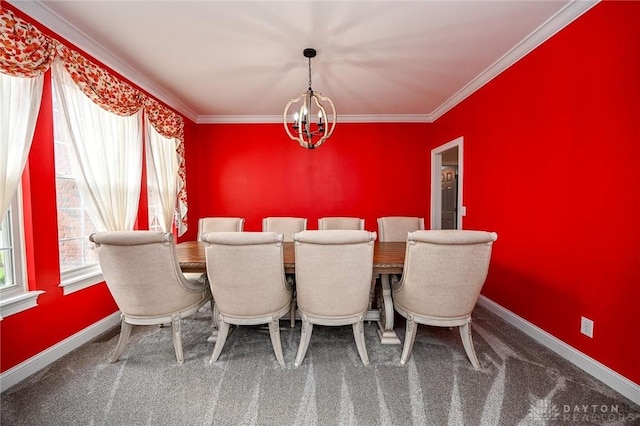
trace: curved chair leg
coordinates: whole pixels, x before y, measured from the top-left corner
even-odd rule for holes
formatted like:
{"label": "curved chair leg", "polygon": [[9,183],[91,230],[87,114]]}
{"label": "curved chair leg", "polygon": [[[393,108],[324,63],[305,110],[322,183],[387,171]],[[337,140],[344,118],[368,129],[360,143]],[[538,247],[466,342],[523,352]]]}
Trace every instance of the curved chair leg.
{"label": "curved chair leg", "polygon": [[118,359],[127,343],[129,339],[131,331],[133,326],[125,321],[124,315],[121,315],[121,329],[119,339],[115,350],[113,356],[112,354],[111,363],[115,363]]}
{"label": "curved chair leg", "polygon": [[173,314],[172,317],[172,331],[174,347],[175,352],[178,364],[183,364],[184,360],[182,344],[181,333],[181,320],[179,314]]}
{"label": "curved chair leg", "polygon": [[269,329],[272,345],[277,359],[280,365],[284,366],[284,361],[282,349],[280,336],[280,332],[279,319],[277,318],[269,323]]}
{"label": "curved chair leg", "polygon": [[301,364],[307,351],[311,336],[313,328],[313,324],[309,322],[303,317],[302,323],[302,327],[300,343],[294,364],[296,368]]}
{"label": "curved chair leg", "polygon": [[219,312],[218,308],[213,299],[211,299],[212,317],[212,321],[214,330],[218,328],[219,322]]}
{"label": "curved chair leg", "polygon": [[459,330],[466,353],[472,365],[476,368],[480,367],[479,363],[474,347],[471,332],[471,325],[470,321],[463,325],[459,326]]}
{"label": "curved chair leg", "polygon": [[292,296],[291,304],[290,315],[290,328],[295,328],[295,318],[296,306],[296,302],[295,293],[293,298]]}
{"label": "curved chair leg", "polygon": [[353,324],[353,332],[357,348],[361,359],[364,365],[368,365],[369,361],[364,337],[364,323],[362,318],[361,320]]}
{"label": "curved chair leg", "polygon": [[219,356],[226,341],[228,335],[229,329],[229,324],[222,319],[218,322],[218,336],[214,348],[210,361],[212,363],[216,362]]}
{"label": "curved chair leg", "polygon": [[404,344],[401,359],[401,364],[404,365],[408,359],[411,354],[413,347],[415,339],[417,329],[418,325],[411,316],[407,316],[406,321],[406,328]]}

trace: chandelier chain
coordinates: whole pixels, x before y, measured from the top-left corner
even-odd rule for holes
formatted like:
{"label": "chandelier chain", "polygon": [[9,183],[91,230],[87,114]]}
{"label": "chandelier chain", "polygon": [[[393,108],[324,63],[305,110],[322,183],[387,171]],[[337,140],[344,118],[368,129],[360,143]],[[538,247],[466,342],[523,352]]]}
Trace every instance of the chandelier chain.
{"label": "chandelier chain", "polygon": [[309,76],[309,90],[312,90],[311,72],[311,58],[308,58],[308,62]]}

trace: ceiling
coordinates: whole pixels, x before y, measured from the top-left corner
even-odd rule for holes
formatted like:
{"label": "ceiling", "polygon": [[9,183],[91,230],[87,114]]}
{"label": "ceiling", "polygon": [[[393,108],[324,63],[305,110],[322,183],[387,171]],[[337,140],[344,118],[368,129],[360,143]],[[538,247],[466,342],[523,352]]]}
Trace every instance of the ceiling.
{"label": "ceiling", "polygon": [[164,1],[20,1],[7,1],[195,122],[281,122],[285,104],[308,87],[308,61],[301,52],[309,46],[319,52],[311,62],[313,90],[333,99],[340,122],[432,122],[595,4],[593,0],[433,1]]}

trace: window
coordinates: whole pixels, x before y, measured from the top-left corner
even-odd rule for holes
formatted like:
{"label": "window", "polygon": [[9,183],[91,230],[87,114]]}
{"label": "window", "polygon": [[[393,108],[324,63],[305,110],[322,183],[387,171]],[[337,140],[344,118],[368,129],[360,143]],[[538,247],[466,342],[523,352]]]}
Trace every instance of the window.
{"label": "window", "polygon": [[20,191],[18,190],[12,201],[8,211],[0,222],[0,312],[2,317],[6,317],[37,305],[37,296],[44,291],[28,291],[25,264],[25,255],[23,247],[23,229],[21,217],[21,202]]}
{"label": "window", "polygon": [[77,167],[76,160],[73,154],[73,146],[62,122],[65,118],[61,108],[57,101],[55,86],[53,92],[54,130],[56,187],[59,256],[60,260],[61,285],[64,289],[64,293],[68,294],[97,283],[103,280],[97,255],[93,248],[88,236],[96,231],[84,205],[77,185],[75,171]]}
{"label": "window", "polygon": [[148,204],[149,226],[149,230],[154,231],[161,231],[163,230],[158,217],[159,212],[154,202],[155,193],[157,193],[157,189],[155,184],[152,179],[148,179],[148,193]]}

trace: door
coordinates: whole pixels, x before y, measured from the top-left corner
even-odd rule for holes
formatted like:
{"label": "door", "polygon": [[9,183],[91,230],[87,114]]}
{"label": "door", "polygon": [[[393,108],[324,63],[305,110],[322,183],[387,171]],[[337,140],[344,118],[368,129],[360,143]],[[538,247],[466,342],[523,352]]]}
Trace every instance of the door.
{"label": "door", "polygon": [[441,214],[441,229],[457,229],[457,167],[453,166],[443,166],[441,174],[442,184],[442,191],[441,195],[442,199]]}

